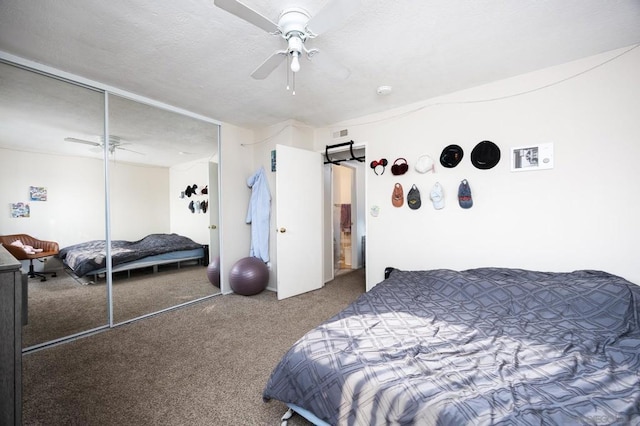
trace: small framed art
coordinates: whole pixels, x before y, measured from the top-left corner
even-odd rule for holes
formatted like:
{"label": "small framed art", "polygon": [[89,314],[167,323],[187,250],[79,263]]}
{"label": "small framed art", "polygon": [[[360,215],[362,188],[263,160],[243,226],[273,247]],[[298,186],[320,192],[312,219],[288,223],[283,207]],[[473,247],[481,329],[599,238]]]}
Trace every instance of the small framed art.
{"label": "small framed art", "polygon": [[30,186],[29,193],[30,197],[30,201],[47,201],[47,191],[46,187],[42,187]]}
{"label": "small framed art", "polygon": [[553,143],[545,143],[543,144],[531,145],[519,147],[511,148],[511,171],[528,171],[548,169],[552,169],[554,166],[554,158]]}
{"label": "small framed art", "polygon": [[18,203],[11,203],[10,207],[11,211],[11,217],[14,218],[29,218],[30,216],[30,209],[29,204],[21,202],[16,202]]}
{"label": "small framed art", "polygon": [[272,172],[276,172],[276,150],[272,150],[271,153],[271,170]]}

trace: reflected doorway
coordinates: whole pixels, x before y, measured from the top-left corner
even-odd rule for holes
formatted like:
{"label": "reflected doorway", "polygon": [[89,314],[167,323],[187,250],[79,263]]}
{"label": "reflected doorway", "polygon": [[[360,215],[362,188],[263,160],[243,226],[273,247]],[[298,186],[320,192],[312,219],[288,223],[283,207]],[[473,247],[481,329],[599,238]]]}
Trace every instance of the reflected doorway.
{"label": "reflected doorway", "polygon": [[354,250],[356,245],[354,241],[355,235],[356,208],[355,185],[355,173],[353,168],[337,165],[332,165],[333,221],[332,225],[333,231],[333,242],[334,254],[333,258],[334,270],[334,275],[339,275],[343,273],[349,272],[357,267],[357,255],[354,256]]}

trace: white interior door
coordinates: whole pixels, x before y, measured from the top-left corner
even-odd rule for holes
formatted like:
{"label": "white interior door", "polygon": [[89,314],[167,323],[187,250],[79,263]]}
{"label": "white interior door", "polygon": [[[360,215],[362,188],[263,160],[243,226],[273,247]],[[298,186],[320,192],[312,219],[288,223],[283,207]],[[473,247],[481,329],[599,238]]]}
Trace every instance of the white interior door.
{"label": "white interior door", "polygon": [[209,251],[210,261],[214,259],[220,255],[219,232],[219,197],[218,190],[219,186],[218,175],[218,164],[211,162],[209,164],[208,200],[209,216],[209,238],[210,242],[209,247]]}
{"label": "white interior door", "polygon": [[277,286],[278,300],[321,288],[323,283],[323,184],[323,163],[322,154],[281,145],[276,145],[277,168],[276,177],[276,220]]}
{"label": "white interior door", "polygon": [[209,236],[209,257],[207,265],[211,262],[217,259],[218,265],[218,286],[223,293],[229,291],[227,282],[221,278],[223,276],[222,263],[220,260],[220,233],[219,194],[219,167],[218,163],[210,162],[208,164],[209,169],[208,192],[209,226],[208,224]]}

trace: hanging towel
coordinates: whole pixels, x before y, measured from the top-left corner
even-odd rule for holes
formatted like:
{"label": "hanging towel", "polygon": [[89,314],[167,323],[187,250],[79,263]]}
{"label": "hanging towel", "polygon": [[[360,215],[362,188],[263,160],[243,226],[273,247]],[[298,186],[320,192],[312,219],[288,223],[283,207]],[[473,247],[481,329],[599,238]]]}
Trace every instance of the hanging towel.
{"label": "hanging towel", "polygon": [[342,204],[341,207],[341,217],[340,221],[341,225],[341,230],[346,233],[352,232],[351,231],[351,204]]}
{"label": "hanging towel", "polygon": [[251,246],[249,256],[260,258],[265,262],[269,262],[269,241],[270,219],[270,207],[271,197],[266,175],[263,166],[256,173],[247,180],[247,185],[252,189],[246,221],[247,224],[251,224]]}

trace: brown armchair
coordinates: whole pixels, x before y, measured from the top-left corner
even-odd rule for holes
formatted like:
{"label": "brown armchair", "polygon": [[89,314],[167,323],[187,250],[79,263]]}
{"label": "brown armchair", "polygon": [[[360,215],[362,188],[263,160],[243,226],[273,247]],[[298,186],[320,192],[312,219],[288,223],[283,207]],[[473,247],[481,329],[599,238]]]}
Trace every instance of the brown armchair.
{"label": "brown armchair", "polygon": [[[34,259],[40,259],[58,254],[59,250],[58,242],[39,240],[26,234],[15,234],[0,236],[0,243],[18,260],[29,260],[29,266],[28,277],[32,278],[37,276],[41,277],[41,281],[46,281],[46,277],[43,273],[35,272],[33,262]],[[19,240],[23,245],[33,247],[37,252],[26,251],[25,248],[11,244]],[[55,277],[56,273],[52,271],[51,276]]]}

